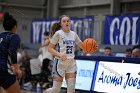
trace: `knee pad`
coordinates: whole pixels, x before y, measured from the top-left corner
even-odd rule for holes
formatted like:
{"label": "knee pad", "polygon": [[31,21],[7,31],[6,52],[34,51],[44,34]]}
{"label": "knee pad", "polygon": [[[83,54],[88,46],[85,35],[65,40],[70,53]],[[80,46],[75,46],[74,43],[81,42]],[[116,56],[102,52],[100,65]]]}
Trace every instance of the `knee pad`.
{"label": "knee pad", "polygon": [[70,78],[66,80],[67,84],[67,93],[75,93],[75,86],[76,78]]}
{"label": "knee pad", "polygon": [[60,93],[60,89],[61,89],[62,82],[59,82],[53,81],[53,87],[51,88],[49,88],[42,93]]}

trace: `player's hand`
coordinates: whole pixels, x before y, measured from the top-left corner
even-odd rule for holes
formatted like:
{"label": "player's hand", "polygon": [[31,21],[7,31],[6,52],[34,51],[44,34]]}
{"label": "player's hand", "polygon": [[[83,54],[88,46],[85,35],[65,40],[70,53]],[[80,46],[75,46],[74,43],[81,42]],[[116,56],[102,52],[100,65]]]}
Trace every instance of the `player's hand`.
{"label": "player's hand", "polygon": [[67,60],[67,58],[66,54],[60,54],[60,60],[63,61]]}
{"label": "player's hand", "polygon": [[97,50],[99,45],[96,43],[96,46],[94,50],[96,51]]}
{"label": "player's hand", "polygon": [[16,75],[18,79],[22,78],[22,72],[17,64],[13,64],[11,67],[11,68],[13,72],[14,74],[15,72],[15,76]]}
{"label": "player's hand", "polygon": [[19,68],[17,71],[16,69],[16,75],[18,79],[21,79],[22,77],[22,72]]}

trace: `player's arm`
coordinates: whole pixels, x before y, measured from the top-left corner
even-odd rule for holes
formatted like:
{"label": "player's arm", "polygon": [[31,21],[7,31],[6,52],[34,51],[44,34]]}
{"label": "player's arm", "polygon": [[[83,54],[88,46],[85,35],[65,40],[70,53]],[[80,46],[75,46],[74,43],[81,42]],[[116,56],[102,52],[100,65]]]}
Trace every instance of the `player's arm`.
{"label": "player's arm", "polygon": [[75,41],[77,45],[81,48],[83,53],[85,54],[86,53],[83,47],[83,42],[82,42],[77,34],[75,34],[76,36],[76,40]]}
{"label": "player's arm", "polygon": [[17,63],[17,50],[20,46],[20,39],[18,35],[14,35],[11,39],[9,46],[9,55],[11,59],[11,64],[12,68],[17,76],[19,77],[17,78],[21,78],[21,75],[22,77],[21,71],[18,64]]}
{"label": "player's arm", "polygon": [[67,58],[66,54],[61,53],[55,50],[55,45],[51,43],[50,43],[48,47],[48,51],[53,55],[60,59],[60,60],[65,61]]}
{"label": "player's arm", "polygon": [[75,33],[76,39],[75,41],[78,46],[83,50],[83,43],[80,39],[78,35]]}
{"label": "player's arm", "polygon": [[51,43],[50,43],[48,47],[48,51],[53,55],[57,57],[60,57],[61,54],[57,51],[55,49],[55,45]]}
{"label": "player's arm", "polygon": [[59,52],[55,50],[55,45],[58,43],[59,39],[59,33],[57,31],[52,37],[49,44],[48,49],[49,52],[53,55],[57,57],[60,57],[60,53]]}
{"label": "player's arm", "polygon": [[77,45],[82,49],[83,49],[83,42],[79,42]]}
{"label": "player's arm", "polygon": [[48,48],[48,51],[53,55],[59,58],[61,58],[59,59],[63,61],[67,59],[66,54],[61,53],[55,50],[55,46],[58,42],[60,37],[59,38],[59,33],[57,31],[53,36],[51,40],[50,41]]}

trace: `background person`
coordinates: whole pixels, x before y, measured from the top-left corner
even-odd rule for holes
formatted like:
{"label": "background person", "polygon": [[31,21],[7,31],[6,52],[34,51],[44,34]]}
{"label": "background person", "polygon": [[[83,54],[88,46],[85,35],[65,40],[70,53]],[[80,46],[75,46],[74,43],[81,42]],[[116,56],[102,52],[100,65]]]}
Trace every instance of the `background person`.
{"label": "background person", "polygon": [[130,48],[126,49],[125,53],[126,57],[131,57],[132,55],[132,50],[133,49]]}
{"label": "background person", "polygon": [[112,54],[112,50],[111,47],[108,46],[104,48],[104,56],[113,56]]}
{"label": "background person", "polygon": [[49,52],[48,51],[48,46],[50,42],[49,38],[50,40],[50,36],[49,32],[45,31],[44,34],[44,38],[43,36],[44,39],[42,43],[42,45],[40,49],[39,48],[39,52],[42,54],[40,54],[42,57],[43,63],[42,61],[41,72],[40,82],[44,84],[40,84],[42,85],[42,88],[49,88],[51,85],[51,80],[49,80],[51,76],[51,69],[50,65],[53,59],[53,55]]}
{"label": "background person", "polygon": [[132,57],[136,57],[140,58],[140,49],[136,48],[132,50]]}

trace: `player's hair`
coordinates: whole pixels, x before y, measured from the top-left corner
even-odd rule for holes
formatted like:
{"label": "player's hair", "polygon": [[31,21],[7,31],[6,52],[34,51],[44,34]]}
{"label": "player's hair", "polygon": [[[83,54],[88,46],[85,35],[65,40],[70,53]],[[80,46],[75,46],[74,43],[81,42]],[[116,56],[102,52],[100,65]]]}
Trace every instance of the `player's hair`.
{"label": "player's hair", "polygon": [[59,17],[59,21],[53,24],[51,28],[50,36],[53,36],[57,30],[58,31],[61,27],[61,24],[60,26],[62,18],[64,17],[68,17],[71,18],[67,15],[62,15]]}
{"label": "player's hair", "polygon": [[57,31],[61,28],[60,24],[57,22],[53,24],[51,28],[50,34],[51,38],[55,33]]}
{"label": "player's hair", "polygon": [[103,49],[106,49],[112,50],[111,47],[108,46]]}
{"label": "player's hair", "polygon": [[10,15],[7,11],[4,15],[3,26],[6,31],[11,31],[15,25],[16,27],[17,25],[17,21],[12,17],[14,16]]}
{"label": "player's hair", "polygon": [[45,31],[44,34],[44,36],[49,36],[51,34],[49,32]]}
{"label": "player's hair", "polygon": [[132,49],[131,48],[127,48],[126,51],[127,52],[132,52]]}

